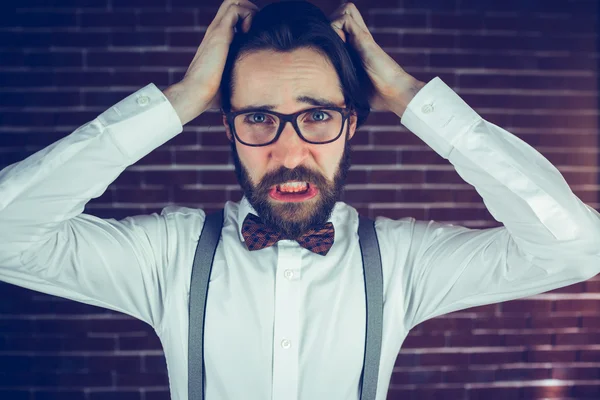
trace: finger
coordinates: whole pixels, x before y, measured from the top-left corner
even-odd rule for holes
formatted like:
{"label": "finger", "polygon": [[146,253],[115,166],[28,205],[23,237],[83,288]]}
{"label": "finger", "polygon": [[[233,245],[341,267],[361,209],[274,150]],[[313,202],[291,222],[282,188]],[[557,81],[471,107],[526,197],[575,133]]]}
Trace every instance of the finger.
{"label": "finger", "polygon": [[[251,10],[256,13],[259,9],[255,4],[248,0],[226,0],[220,7],[215,17],[207,29],[207,31],[212,30],[216,27],[221,26],[224,22],[229,28],[234,26],[241,19],[247,15],[247,10]],[[231,13],[238,14],[236,19],[232,18]]]}
{"label": "finger", "polygon": [[342,40],[342,41],[346,42],[346,35],[344,31],[340,26],[340,24],[336,21],[335,21],[331,23],[331,26],[338,35]]}
{"label": "finger", "polygon": [[247,33],[248,32],[250,28],[255,14],[254,13],[250,13],[247,17],[244,18],[242,25],[242,29],[244,33]]}
{"label": "finger", "polygon": [[[244,23],[249,30],[250,23],[254,15],[257,11],[253,8],[248,8],[242,5],[232,4],[229,8],[227,12],[223,17],[220,24],[225,26],[229,31],[229,29],[233,30],[240,21],[242,21],[242,29],[244,29]],[[247,30],[243,31],[246,32]]]}
{"label": "finger", "polygon": [[370,31],[369,30],[361,14],[358,9],[354,3],[349,2],[344,4],[345,8],[344,10],[355,20],[359,27],[366,31]]}
{"label": "finger", "polygon": [[349,35],[351,41],[358,40],[362,37],[372,37],[369,31],[362,29],[352,17],[350,14],[344,14],[332,22],[331,25],[337,32],[342,31],[346,36],[347,40]]}
{"label": "finger", "polygon": [[257,12],[259,8],[255,4],[248,0],[225,0],[221,5],[218,10],[213,20],[216,21],[220,20],[227,12],[231,5],[236,5],[243,6],[249,8],[254,8]]}
{"label": "finger", "polygon": [[345,3],[332,13],[331,19],[333,19],[332,26],[341,38],[341,31],[352,36],[356,39],[361,36],[372,38],[372,36],[362,17],[353,3]]}

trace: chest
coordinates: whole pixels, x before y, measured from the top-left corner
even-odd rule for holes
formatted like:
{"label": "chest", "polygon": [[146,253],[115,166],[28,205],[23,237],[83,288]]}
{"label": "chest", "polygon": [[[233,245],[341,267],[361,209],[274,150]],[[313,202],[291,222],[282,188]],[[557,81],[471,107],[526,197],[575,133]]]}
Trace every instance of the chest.
{"label": "chest", "polygon": [[[205,355],[207,382],[238,382],[241,386],[275,399],[278,393],[305,393],[315,387],[326,388],[329,382],[342,380],[351,388],[358,383],[363,361],[365,330],[365,305],[362,263],[359,250],[338,248],[336,252],[324,257],[311,253],[292,242],[282,241],[277,246],[253,252],[222,251],[226,246],[219,246],[213,263],[206,310]],[[313,393],[320,397],[324,393]]]}

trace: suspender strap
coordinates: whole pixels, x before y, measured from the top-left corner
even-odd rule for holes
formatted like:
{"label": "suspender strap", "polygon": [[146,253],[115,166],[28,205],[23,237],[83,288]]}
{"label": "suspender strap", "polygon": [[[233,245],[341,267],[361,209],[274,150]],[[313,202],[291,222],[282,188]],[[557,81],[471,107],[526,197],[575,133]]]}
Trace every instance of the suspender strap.
{"label": "suspender strap", "polygon": [[[207,216],[198,243],[195,254],[191,277],[189,307],[188,360],[188,400],[204,400],[204,382],[205,378],[204,363],[204,333],[206,302],[211,271],[223,224],[224,210],[217,212]],[[383,284],[381,259],[374,221],[359,215],[359,227],[358,231],[363,267],[365,289],[366,311],[366,332],[363,368],[360,381],[360,400],[375,400],[377,387],[382,338],[383,306]]]}
{"label": "suspender strap", "polygon": [[204,337],[205,313],[208,288],[213,261],[221,234],[223,224],[224,210],[206,216],[205,221],[196,250],[192,269],[189,298],[189,320],[188,343],[188,400],[204,400],[204,381],[205,377],[204,364]]}
{"label": "suspender strap", "polygon": [[360,385],[361,389],[360,400],[376,400],[379,366],[382,342],[383,308],[383,288],[382,267],[379,246],[375,229],[374,221],[360,215],[358,232],[363,264],[366,300],[366,332],[364,362]]}

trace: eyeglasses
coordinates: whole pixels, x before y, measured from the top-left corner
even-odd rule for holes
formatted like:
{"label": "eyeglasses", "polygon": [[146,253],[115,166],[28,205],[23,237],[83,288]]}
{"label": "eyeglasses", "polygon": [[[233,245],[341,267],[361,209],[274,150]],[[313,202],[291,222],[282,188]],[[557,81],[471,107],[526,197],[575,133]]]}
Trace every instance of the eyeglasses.
{"label": "eyeglasses", "polygon": [[265,146],[275,142],[279,137],[286,123],[290,122],[299,136],[305,141],[312,144],[323,144],[330,143],[338,139],[341,135],[344,124],[351,113],[351,108],[327,107],[316,107],[289,114],[284,114],[272,111],[265,111],[259,109],[225,113],[230,128],[239,142],[245,145],[254,147]]}

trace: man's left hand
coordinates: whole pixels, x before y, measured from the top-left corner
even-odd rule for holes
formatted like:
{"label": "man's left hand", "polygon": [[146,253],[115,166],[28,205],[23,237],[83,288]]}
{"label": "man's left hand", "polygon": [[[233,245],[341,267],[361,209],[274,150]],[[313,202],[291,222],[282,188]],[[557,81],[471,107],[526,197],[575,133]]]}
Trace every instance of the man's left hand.
{"label": "man's left hand", "polygon": [[374,87],[374,91],[369,101],[370,105],[373,110],[391,111],[401,117],[409,102],[424,84],[405,72],[403,68],[390,57],[375,41],[354,3],[348,2],[339,7],[330,17],[332,27],[345,43],[347,39],[361,57],[363,64]]}

